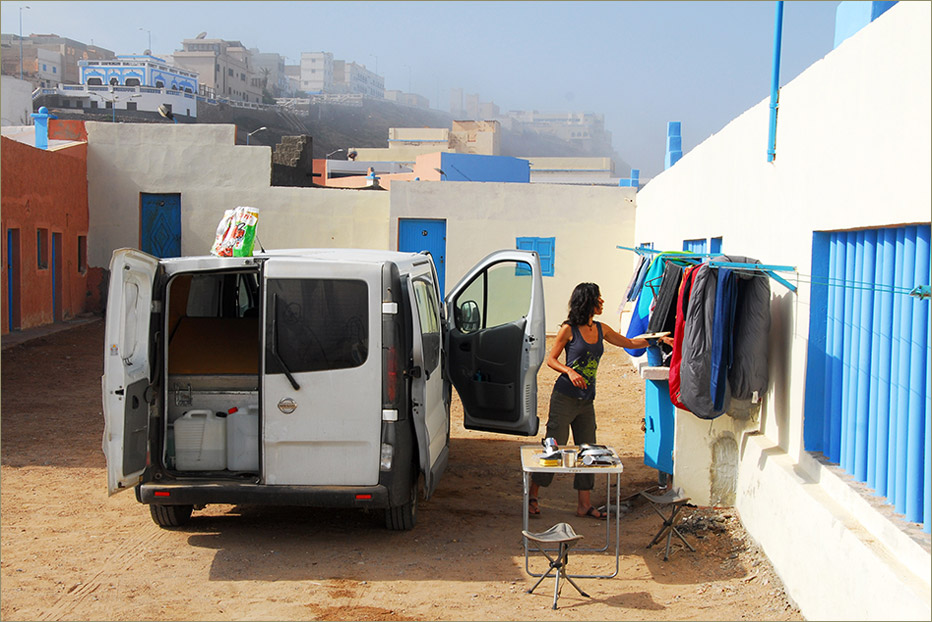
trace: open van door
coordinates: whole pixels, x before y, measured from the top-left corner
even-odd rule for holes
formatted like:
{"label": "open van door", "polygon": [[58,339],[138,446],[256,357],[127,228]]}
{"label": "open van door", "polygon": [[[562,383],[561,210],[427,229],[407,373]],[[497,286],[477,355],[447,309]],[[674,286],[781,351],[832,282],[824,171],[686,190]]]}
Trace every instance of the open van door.
{"label": "open van door", "polygon": [[153,284],[159,260],[155,257],[134,249],[120,249],[114,252],[110,266],[110,278],[105,328],[104,374],[102,379],[103,410],[105,422],[102,446],[107,462],[108,490],[110,495],[138,484],[148,461],[148,432],[149,408],[146,397],[151,375],[149,355]]}
{"label": "open van door", "polygon": [[494,252],[482,260],[447,295],[446,371],[464,406],[464,426],[469,429],[529,436],[537,435],[539,423],[537,415],[537,373],[545,357],[546,343],[542,276],[537,252],[509,250]]}

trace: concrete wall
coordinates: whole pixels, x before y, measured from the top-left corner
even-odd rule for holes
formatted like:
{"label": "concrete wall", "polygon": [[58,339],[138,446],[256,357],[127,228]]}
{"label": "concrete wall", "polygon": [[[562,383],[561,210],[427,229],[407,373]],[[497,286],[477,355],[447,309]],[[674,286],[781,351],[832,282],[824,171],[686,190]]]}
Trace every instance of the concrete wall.
{"label": "concrete wall", "polygon": [[[680,249],[684,239],[723,236],[723,252],[757,258],[765,263],[795,266],[801,275],[812,274],[812,232],[930,222],[930,147],[930,3],[899,3],[856,34],[781,89],[775,163],[766,163],[769,98],[747,111],[657,177],[638,194],[637,240],[662,249]],[[727,414],[709,423],[681,410],[677,412],[674,478],[699,505],[715,502],[716,450],[733,443],[732,455],[719,455],[738,464],[734,495],[743,522],[774,563],[790,593],[808,619],[930,619],[929,538],[852,491],[835,469],[816,462],[803,448],[803,414],[808,339],[810,292],[804,277],[790,279],[800,286],[795,294],[772,280],[769,389],[759,414],[744,419]]]}
{"label": "concrete wall", "polygon": [[33,121],[30,115],[33,111],[31,92],[34,90],[30,82],[8,75],[1,75],[0,81],[0,125],[31,125]]}
{"label": "concrete wall", "polygon": [[[616,245],[633,246],[635,210],[635,189],[586,186],[537,186],[529,184],[451,182],[435,183],[394,181],[391,192],[390,235],[393,250],[397,248],[399,218],[446,219],[446,281],[448,291],[469,268],[493,250],[516,247],[516,237],[555,237],[555,273],[553,277],[544,277],[547,332],[555,333],[566,316],[569,297],[577,283],[587,281],[599,283],[605,301],[604,312],[600,319],[618,330],[619,324],[618,310],[634,264],[633,254],[616,249]],[[568,214],[579,214],[577,218],[569,219]]]}
{"label": "concrete wall", "polygon": [[241,205],[259,208],[258,238],[266,249],[300,247],[388,248],[388,193],[316,188],[270,187],[271,148],[263,146],[235,146],[233,125],[119,124],[89,122],[87,188],[91,209],[89,242],[91,267],[107,268],[113,249],[139,246],[140,193],[180,193],[182,210],[182,255],[207,255],[224,211]]}
{"label": "concrete wall", "polygon": [[[61,308],[60,319],[69,319],[85,311],[87,302],[87,270],[78,271],[78,236],[88,236],[88,207],[86,189],[86,145],[77,145],[62,152],[46,151],[2,137],[1,161],[0,210],[2,214],[3,269],[2,274],[2,334],[10,332],[9,309],[14,309],[14,328],[25,329],[54,322],[52,291],[54,265],[52,261],[51,243],[53,234],[61,234],[61,246],[58,276]],[[11,229],[19,231],[19,251],[13,266],[19,265],[19,300],[14,300],[13,308],[8,306],[7,233]],[[46,229],[48,244],[46,268],[38,266],[37,229]]]}

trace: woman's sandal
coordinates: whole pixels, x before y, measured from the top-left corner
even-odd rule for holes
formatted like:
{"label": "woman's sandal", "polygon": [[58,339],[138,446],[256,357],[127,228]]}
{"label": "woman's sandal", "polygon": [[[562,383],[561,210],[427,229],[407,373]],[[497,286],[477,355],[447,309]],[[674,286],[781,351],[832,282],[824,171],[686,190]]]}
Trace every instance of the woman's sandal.
{"label": "woman's sandal", "polygon": [[590,517],[599,520],[606,520],[606,514],[601,512],[593,506],[590,506],[585,513],[581,514],[577,513],[577,517]]}
{"label": "woman's sandal", "polygon": [[528,514],[531,516],[540,516],[540,509],[538,499],[533,497],[529,498],[528,505]]}

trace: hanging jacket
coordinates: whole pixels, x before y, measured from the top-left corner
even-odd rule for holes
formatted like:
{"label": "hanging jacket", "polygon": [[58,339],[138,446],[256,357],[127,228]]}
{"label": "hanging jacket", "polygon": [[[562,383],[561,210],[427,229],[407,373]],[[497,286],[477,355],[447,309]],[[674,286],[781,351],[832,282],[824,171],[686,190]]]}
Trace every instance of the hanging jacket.
{"label": "hanging jacket", "polygon": [[710,390],[713,329],[717,271],[704,262],[697,271],[692,283],[682,346],[680,370],[680,400],[695,415],[703,419],[714,419],[727,410],[730,399],[730,393],[726,382],[721,408],[715,408]]}
{"label": "hanging jacket", "polygon": [[684,267],[668,259],[665,266],[658,294],[655,297],[655,304],[651,312],[647,332],[651,333],[662,332],[673,332],[676,318],[676,302],[680,284],[684,271]]}
{"label": "hanging jacket", "polygon": [[681,280],[680,287],[678,291],[674,332],[674,343],[670,361],[668,382],[671,402],[680,409],[689,410],[680,400],[680,372],[682,356],[682,347],[685,330],[685,325],[692,282],[697,271],[700,266],[696,265],[686,269]]}
{"label": "hanging jacket", "polygon": [[[759,397],[766,393],[769,384],[768,361],[769,336],[771,321],[770,303],[771,299],[770,278],[763,274],[737,270],[737,292],[732,335],[732,362],[728,372],[728,381],[733,399],[753,400],[755,393]],[[734,256],[725,256],[721,259],[729,262],[759,264],[758,260],[750,258]]]}

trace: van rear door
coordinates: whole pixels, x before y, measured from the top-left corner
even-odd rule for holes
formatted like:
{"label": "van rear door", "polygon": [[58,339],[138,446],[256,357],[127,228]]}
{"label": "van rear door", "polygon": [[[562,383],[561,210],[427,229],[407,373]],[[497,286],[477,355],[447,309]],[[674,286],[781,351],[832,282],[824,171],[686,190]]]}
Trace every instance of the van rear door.
{"label": "van rear door", "polygon": [[447,373],[464,406],[464,426],[468,429],[532,436],[537,434],[539,423],[537,415],[537,373],[544,359],[546,344],[542,277],[537,253],[529,251],[508,250],[495,252],[481,261],[447,295],[446,331]]}
{"label": "van rear door", "polygon": [[105,327],[104,374],[102,378],[103,409],[105,422],[102,446],[106,458],[109,495],[131,487],[140,482],[148,460],[148,425],[149,415],[146,394],[151,378],[150,359],[150,325],[153,295],[153,283],[159,262],[157,258],[134,249],[119,249],[114,252],[110,266],[110,279]]}
{"label": "van rear door", "polygon": [[272,257],[263,263],[264,310],[262,396],[262,458],[264,483],[273,485],[371,486],[378,484],[381,435],[381,263],[326,261],[296,257]]}

